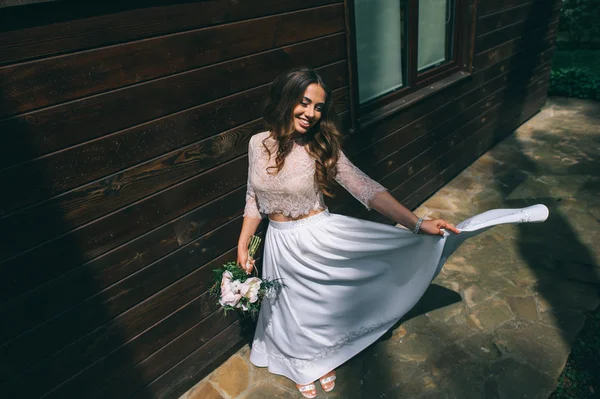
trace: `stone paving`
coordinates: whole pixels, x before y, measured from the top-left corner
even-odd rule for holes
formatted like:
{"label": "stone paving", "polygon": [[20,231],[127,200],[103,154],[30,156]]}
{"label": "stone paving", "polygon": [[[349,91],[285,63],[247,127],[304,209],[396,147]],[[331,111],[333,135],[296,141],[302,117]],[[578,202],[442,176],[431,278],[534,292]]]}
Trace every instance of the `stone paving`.
{"label": "stone paving", "polygon": [[[547,223],[497,227],[466,242],[451,258],[417,307],[380,340],[338,369],[338,384],[333,392],[325,393],[318,387],[318,398],[431,398],[508,398],[547,398],[553,391],[569,354],[571,344],[585,321],[584,313],[599,306],[600,268],[600,103],[553,98],[541,112],[469,167],[422,205],[415,213],[432,217],[440,216],[456,222],[490,208],[519,207],[542,202],[551,209]],[[302,398],[292,382],[251,365],[248,360],[249,349],[247,345],[181,398],[186,399],[257,399]]]}

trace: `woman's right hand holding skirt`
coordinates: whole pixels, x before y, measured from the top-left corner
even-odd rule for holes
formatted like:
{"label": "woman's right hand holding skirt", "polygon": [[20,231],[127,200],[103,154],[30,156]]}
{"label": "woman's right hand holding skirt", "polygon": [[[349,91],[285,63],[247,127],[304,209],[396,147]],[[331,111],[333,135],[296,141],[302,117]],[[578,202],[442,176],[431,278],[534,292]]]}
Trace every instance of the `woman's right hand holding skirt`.
{"label": "woman's right hand holding skirt", "polygon": [[433,220],[424,220],[420,227],[419,232],[426,234],[433,235],[443,235],[444,231],[442,230],[447,230],[457,234],[461,233],[454,225],[442,219],[435,219]]}

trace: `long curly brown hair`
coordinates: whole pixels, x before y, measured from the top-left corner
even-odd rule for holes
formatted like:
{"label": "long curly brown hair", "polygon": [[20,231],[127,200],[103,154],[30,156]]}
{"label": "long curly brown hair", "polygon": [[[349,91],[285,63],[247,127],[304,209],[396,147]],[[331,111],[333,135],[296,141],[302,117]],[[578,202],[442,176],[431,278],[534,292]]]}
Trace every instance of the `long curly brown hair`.
{"label": "long curly brown hair", "polygon": [[326,92],[326,100],[321,112],[321,118],[303,137],[307,142],[308,153],[315,159],[315,181],[323,194],[332,197],[332,189],[337,171],[336,167],[341,149],[341,134],[337,126],[337,115],[332,107],[333,100],[331,91],[317,72],[307,68],[298,68],[281,75],[275,79],[270,88],[270,95],[267,100],[263,115],[271,134],[262,143],[270,157],[271,152],[265,142],[269,137],[277,140],[277,152],[274,165],[267,169],[275,169],[274,174],[278,173],[284,166],[286,157],[292,150],[295,130],[294,125],[293,110],[301,101],[309,84],[318,84]]}

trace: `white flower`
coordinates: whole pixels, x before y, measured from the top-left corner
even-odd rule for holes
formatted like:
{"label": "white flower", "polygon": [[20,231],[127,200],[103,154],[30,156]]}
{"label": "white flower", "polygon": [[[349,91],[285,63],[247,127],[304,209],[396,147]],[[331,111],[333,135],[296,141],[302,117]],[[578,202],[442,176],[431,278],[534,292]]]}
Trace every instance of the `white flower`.
{"label": "white flower", "polygon": [[241,280],[233,280],[235,281],[231,282],[231,290],[235,293],[239,293],[240,286],[243,284],[239,281]]}
{"label": "white flower", "polygon": [[231,291],[221,296],[220,302],[221,306],[225,306],[227,305],[235,307],[239,302],[242,297],[242,295]]}
{"label": "white flower", "polygon": [[247,279],[244,283],[239,286],[239,290],[240,294],[247,298],[250,303],[255,303],[258,299],[258,293],[260,289],[260,286],[262,282],[258,277],[252,277]]}

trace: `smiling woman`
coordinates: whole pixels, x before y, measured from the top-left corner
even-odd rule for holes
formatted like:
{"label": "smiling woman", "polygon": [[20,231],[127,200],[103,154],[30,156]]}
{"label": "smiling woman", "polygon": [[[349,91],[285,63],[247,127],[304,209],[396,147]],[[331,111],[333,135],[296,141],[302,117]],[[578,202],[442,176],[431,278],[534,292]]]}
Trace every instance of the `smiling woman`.
{"label": "smiling woman", "polygon": [[[324,392],[334,389],[336,376],[334,369],[370,345],[416,304],[449,255],[463,240],[496,223],[524,220],[545,219],[548,211],[542,206],[533,217],[530,211],[493,213],[493,218],[476,217],[464,224],[467,233],[463,234],[453,225],[441,219],[427,220],[418,217],[392,197],[382,185],[373,180],[351,163],[341,150],[340,136],[331,111],[332,95],[320,76],[312,69],[297,69],[279,76],[273,84],[264,117],[270,130],[252,136],[249,146],[249,169],[244,219],[238,243],[238,262],[249,274],[255,265],[248,260],[248,244],[265,215],[270,219],[266,235],[263,259],[263,278],[281,281],[282,287],[279,293],[262,304],[250,357],[252,363],[293,380],[302,394],[310,399],[316,396],[315,380],[319,379]],[[334,182],[339,183],[368,209],[372,208],[405,227],[405,229],[328,212],[323,196],[331,196]]]}

